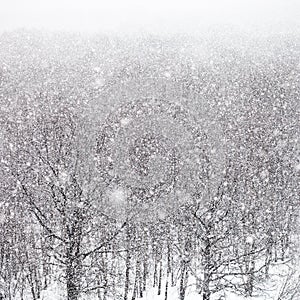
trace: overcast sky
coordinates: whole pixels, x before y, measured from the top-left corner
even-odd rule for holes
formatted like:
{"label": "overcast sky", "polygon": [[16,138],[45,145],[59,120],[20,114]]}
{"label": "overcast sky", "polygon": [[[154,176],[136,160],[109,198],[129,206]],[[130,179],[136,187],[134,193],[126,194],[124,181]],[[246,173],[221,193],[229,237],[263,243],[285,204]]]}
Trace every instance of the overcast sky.
{"label": "overcast sky", "polygon": [[84,0],[0,0],[0,31],[21,28],[31,28],[57,30],[88,31],[104,31],[125,32],[148,31],[167,32],[172,31],[181,32],[199,29],[210,25],[221,26],[225,24],[248,28],[266,27],[271,28],[276,26],[280,28],[297,28],[300,18],[300,0],[181,0]]}

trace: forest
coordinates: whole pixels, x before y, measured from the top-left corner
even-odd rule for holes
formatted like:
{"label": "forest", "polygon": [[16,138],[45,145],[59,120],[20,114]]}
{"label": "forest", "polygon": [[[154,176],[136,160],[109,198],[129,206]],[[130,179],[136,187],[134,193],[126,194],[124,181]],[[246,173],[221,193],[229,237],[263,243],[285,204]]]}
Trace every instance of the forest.
{"label": "forest", "polygon": [[47,32],[32,30],[17,30],[0,34],[0,299],[19,300],[137,300],[233,300],[237,299],[300,300],[299,246],[300,104],[300,38],[291,34],[248,37],[237,32],[208,34],[201,36],[163,36],[155,35],[124,36]]}

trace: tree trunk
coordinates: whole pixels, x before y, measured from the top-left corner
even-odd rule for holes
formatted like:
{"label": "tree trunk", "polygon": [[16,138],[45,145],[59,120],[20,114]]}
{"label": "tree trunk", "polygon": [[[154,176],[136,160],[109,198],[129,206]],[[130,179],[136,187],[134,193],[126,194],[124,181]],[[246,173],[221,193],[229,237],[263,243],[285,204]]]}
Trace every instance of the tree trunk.
{"label": "tree trunk", "polygon": [[67,296],[67,300],[78,300],[80,294],[82,270],[82,259],[80,256],[80,247],[81,245],[83,220],[82,211],[78,210],[75,210],[72,217],[71,224],[67,225],[68,240],[66,252],[66,274]]}
{"label": "tree trunk", "polygon": [[162,277],[162,259],[160,259],[159,268],[160,268],[159,271],[158,286],[158,295],[162,294],[161,293]]}
{"label": "tree trunk", "polygon": [[148,267],[148,263],[147,258],[145,258],[143,266],[143,291],[146,291],[147,283]]}
{"label": "tree trunk", "polygon": [[137,295],[142,295],[139,293],[142,293],[141,285],[140,266],[140,262],[138,259],[136,262],[136,270],[135,275],[134,288],[133,293],[132,300],[135,300]]}
{"label": "tree trunk", "polygon": [[210,300],[211,291],[210,290],[211,272],[210,274],[211,260],[211,245],[209,240],[207,238],[205,241],[205,246],[203,255],[204,263],[204,267],[203,286],[202,288],[203,294],[202,300]]}
{"label": "tree trunk", "polygon": [[250,298],[251,297],[253,296],[254,282],[254,275],[255,263],[253,258],[251,256],[250,260],[251,259],[249,270],[248,272],[249,272],[247,280],[247,294]]}
{"label": "tree trunk", "polygon": [[158,282],[157,277],[157,253],[155,253],[154,266],[153,282],[153,286],[154,288],[157,284],[157,280]]}
{"label": "tree trunk", "polygon": [[127,246],[126,259],[125,265],[126,265],[125,275],[125,279],[124,296],[124,300],[127,300],[128,298],[129,289],[130,281],[130,276],[131,254],[129,248],[130,250],[130,234],[129,229],[127,226],[126,235],[126,242]]}
{"label": "tree trunk", "polygon": [[81,275],[81,264],[79,260],[71,257],[68,260],[66,268],[66,273],[67,293],[67,300],[78,300],[80,292],[80,284],[81,278],[80,273]]}
{"label": "tree trunk", "polygon": [[135,276],[135,278],[133,292],[131,300],[135,300],[136,299],[137,291],[137,284],[138,286],[137,279],[138,281],[137,277],[137,273]]}
{"label": "tree trunk", "polygon": [[267,247],[265,258],[265,278],[268,279],[269,277],[269,270],[272,257],[272,249],[270,245],[269,247]]}
{"label": "tree trunk", "polygon": [[179,299],[181,300],[184,300],[185,298],[186,289],[187,285],[187,278],[188,274],[187,273],[186,262],[183,261],[182,266],[183,264],[182,269],[180,281],[179,295]]}
{"label": "tree trunk", "polygon": [[167,300],[168,296],[168,292],[169,280],[169,276],[171,267],[171,263],[170,259],[171,255],[170,250],[170,246],[168,242],[167,249],[167,272],[166,277],[165,294],[165,300]]}
{"label": "tree trunk", "polygon": [[203,300],[209,300],[210,298],[210,293],[211,295],[210,288],[209,284],[210,282],[210,274],[208,272],[204,271],[203,289]]}
{"label": "tree trunk", "polygon": [[143,296],[143,279],[141,267],[141,262],[139,261],[138,277],[138,285],[139,297],[142,298]]}

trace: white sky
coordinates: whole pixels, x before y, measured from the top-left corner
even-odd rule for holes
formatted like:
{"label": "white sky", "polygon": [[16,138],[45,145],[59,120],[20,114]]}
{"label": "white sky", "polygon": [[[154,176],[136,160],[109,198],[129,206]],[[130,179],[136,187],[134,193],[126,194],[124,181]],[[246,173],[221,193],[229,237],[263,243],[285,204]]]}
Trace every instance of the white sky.
{"label": "white sky", "polygon": [[56,30],[105,31],[123,32],[150,31],[188,31],[204,26],[230,24],[247,27],[256,26],[266,26],[271,27],[278,24],[295,28],[300,19],[300,0],[104,0],[0,0],[0,31],[21,28],[32,28]]}

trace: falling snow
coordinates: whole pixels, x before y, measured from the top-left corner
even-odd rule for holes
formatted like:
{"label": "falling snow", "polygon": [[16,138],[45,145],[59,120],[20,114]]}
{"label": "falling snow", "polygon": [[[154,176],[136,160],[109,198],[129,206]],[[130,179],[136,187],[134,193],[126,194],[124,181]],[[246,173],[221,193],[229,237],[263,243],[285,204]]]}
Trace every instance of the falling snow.
{"label": "falling snow", "polygon": [[0,191],[0,299],[40,300],[125,300],[142,298],[148,300],[191,300],[252,299],[285,300],[300,299],[299,266],[299,165],[300,37],[291,33],[265,36],[249,35],[233,31],[210,34],[168,36],[140,35],[120,37],[100,34],[88,35],[20,30],[2,33],[0,37]]}

